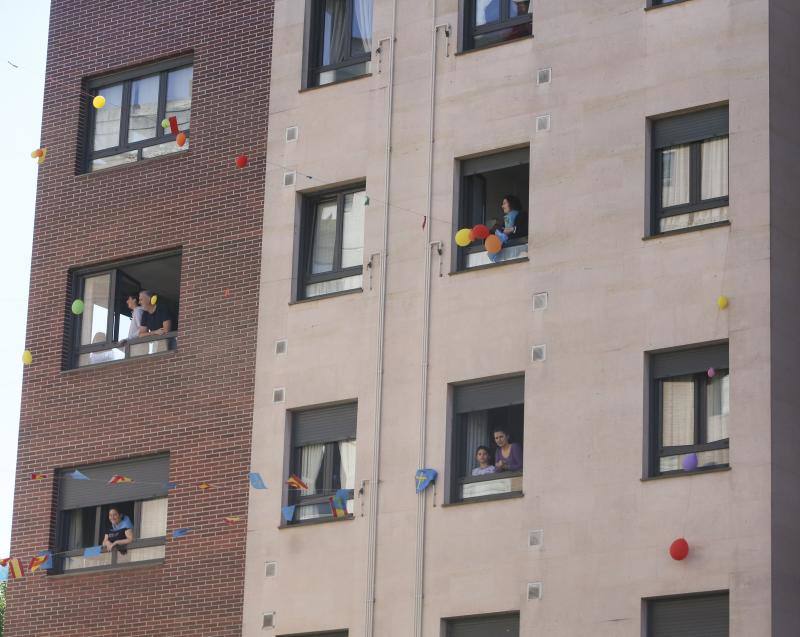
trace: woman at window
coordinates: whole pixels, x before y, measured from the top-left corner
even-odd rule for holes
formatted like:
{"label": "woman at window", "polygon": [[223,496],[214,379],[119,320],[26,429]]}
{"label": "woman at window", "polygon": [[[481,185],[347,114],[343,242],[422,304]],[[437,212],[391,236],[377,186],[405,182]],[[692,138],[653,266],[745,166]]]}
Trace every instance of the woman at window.
{"label": "woman at window", "polygon": [[138,304],[138,295],[132,293],[126,296],[126,303],[128,308],[131,312],[131,319],[127,340],[135,339],[139,336],[143,323],[144,308]]}
{"label": "woman at window", "polygon": [[[501,203],[501,208],[503,215],[502,219],[498,219],[494,224],[490,230],[501,242],[504,246],[508,240],[517,234],[517,220],[520,214],[521,206],[520,200],[515,195],[505,195]],[[497,262],[500,258],[502,248],[499,252],[487,255],[492,262]]]}
{"label": "woman at window", "polygon": [[510,438],[507,432],[501,429],[494,430],[494,439],[497,446],[495,453],[495,463],[496,471],[500,472],[507,471],[522,471],[523,459],[522,449],[519,443],[511,442]]}
{"label": "woman at window", "polygon": [[108,516],[111,527],[104,537],[103,546],[110,553],[115,547],[121,554],[125,555],[127,551],[126,545],[130,544],[134,539],[133,530],[133,526],[128,516],[121,516],[117,509],[111,508],[109,511]]}
{"label": "woman at window", "polygon": [[496,473],[496,467],[491,462],[490,450],[485,446],[479,446],[476,451],[475,458],[479,466],[474,468],[472,471],[472,476],[478,476]]}

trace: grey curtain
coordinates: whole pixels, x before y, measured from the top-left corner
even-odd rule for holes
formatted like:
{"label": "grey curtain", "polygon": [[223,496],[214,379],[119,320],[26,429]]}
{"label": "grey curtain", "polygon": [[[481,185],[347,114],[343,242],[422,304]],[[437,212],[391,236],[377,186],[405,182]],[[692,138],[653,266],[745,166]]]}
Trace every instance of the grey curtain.
{"label": "grey curtain", "polygon": [[346,0],[327,0],[326,4],[325,19],[325,49],[323,53],[323,65],[331,64],[343,61],[347,57],[349,52],[347,45]]}
{"label": "grey curtain", "polygon": [[[488,412],[486,410],[466,413],[463,418],[465,446],[464,451],[464,460],[465,476],[471,475],[472,471],[477,465],[475,458],[475,454],[478,446],[487,444]],[[490,456],[493,462],[493,452],[490,452]]]}

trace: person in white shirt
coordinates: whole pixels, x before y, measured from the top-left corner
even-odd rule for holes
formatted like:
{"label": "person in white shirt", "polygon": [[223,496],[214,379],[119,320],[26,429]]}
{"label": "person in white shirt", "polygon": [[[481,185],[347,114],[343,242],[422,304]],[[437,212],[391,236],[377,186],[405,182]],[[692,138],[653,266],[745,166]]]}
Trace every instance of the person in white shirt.
{"label": "person in white shirt", "polygon": [[144,308],[138,304],[138,296],[134,294],[127,295],[126,302],[127,306],[131,312],[131,320],[129,328],[128,335],[126,340],[130,340],[138,337],[143,325],[142,321],[144,312]]}

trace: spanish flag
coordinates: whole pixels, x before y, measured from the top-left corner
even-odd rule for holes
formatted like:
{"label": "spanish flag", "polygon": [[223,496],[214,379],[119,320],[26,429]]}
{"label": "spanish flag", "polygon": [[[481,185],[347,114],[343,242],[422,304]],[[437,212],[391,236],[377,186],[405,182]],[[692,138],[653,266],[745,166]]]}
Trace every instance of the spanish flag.
{"label": "spanish flag", "polygon": [[50,552],[44,552],[34,557],[33,557],[29,565],[29,572],[34,573],[38,569],[44,566],[44,568],[52,568],[52,561],[49,567],[45,564],[50,560]]}
{"label": "spanish flag", "polygon": [[47,479],[47,475],[44,473],[31,473],[30,478],[30,479],[35,481]]}
{"label": "spanish flag", "polygon": [[132,478],[118,474],[114,474],[110,479],[107,484],[115,484],[130,483],[134,482]]}
{"label": "spanish flag", "polygon": [[297,476],[293,473],[286,481],[287,485],[296,489],[308,490],[308,486]]}
{"label": "spanish flag", "polygon": [[211,488],[212,486],[210,483],[206,482],[201,482],[198,484],[198,488],[204,491]]}
{"label": "spanish flag", "polygon": [[223,518],[223,520],[226,524],[231,525],[235,524],[240,521],[241,521],[241,517],[237,516],[228,516]]}
{"label": "spanish flag", "polygon": [[0,566],[8,566],[8,579],[16,579],[20,578],[24,576],[24,571],[21,563],[18,558],[5,558],[4,560],[0,560]]}

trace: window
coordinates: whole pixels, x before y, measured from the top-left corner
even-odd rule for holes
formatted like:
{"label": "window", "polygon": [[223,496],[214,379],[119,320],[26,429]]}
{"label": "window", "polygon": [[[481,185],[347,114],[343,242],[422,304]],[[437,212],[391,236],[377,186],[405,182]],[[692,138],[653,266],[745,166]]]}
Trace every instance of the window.
{"label": "window", "polygon": [[[73,469],[57,471],[58,485],[57,544],[54,566],[57,571],[99,568],[163,560],[165,553],[167,514],[167,495],[169,475],[169,456],[159,456],[77,468],[88,480],[70,478]],[[84,549],[102,545],[104,537],[110,530],[109,512],[112,508],[117,510],[122,518],[127,517],[133,525],[133,542],[122,551],[103,552],[98,556],[84,557]],[[107,484],[113,475],[120,475],[133,479],[131,483]]]}
{"label": "window", "polygon": [[308,63],[308,75],[305,81],[305,87],[321,86],[364,75],[370,72],[373,19],[373,0],[311,0],[307,5],[307,22],[309,26],[307,55]]}
{"label": "window", "polygon": [[309,489],[289,489],[287,501],[296,507],[292,523],[329,518],[333,518],[330,499],[341,489],[347,490],[346,510],[349,517],[353,512],[353,493],[355,482],[356,454],[356,425],[357,403],[348,403],[333,406],[296,411],[292,413],[291,456],[289,474],[300,478]]}
{"label": "window", "polygon": [[729,442],[728,425],[730,386],[728,363],[728,346],[726,344],[651,355],[652,386],[651,391],[651,419],[654,424],[651,435],[651,475],[698,471],[715,467],[727,466],[729,461]]}
{"label": "window", "polygon": [[[460,161],[461,187],[457,228],[472,228],[480,223],[486,226],[495,234],[501,235],[502,249],[494,255],[487,253],[482,240],[476,240],[469,246],[455,249],[453,253],[457,258],[456,268],[460,270],[482,265],[507,261],[526,257],[528,252],[529,149],[525,148]],[[507,223],[511,223],[510,231],[504,232]],[[504,208],[504,201],[508,201],[508,213]]]}
{"label": "window", "polygon": [[348,630],[341,630],[339,631],[319,632],[307,633],[303,633],[299,635],[284,635],[278,637],[348,637]]}
{"label": "window", "polygon": [[443,637],[519,637],[519,613],[504,613],[498,614],[443,620]]}
{"label": "window", "polygon": [[301,269],[299,298],[308,298],[361,288],[363,277],[364,221],[367,200],[365,186],[359,186],[305,198],[303,202],[302,228]]}
{"label": "window", "polygon": [[[453,394],[454,404],[454,416],[451,439],[449,501],[454,502],[479,498],[484,499],[507,497],[511,494],[522,492],[522,470],[524,427],[524,377],[518,376],[455,386]],[[501,467],[495,466],[502,461]]]}
{"label": "window", "polygon": [[[72,282],[73,298],[83,300],[83,313],[72,316],[72,330],[71,367],[81,367],[168,351],[175,347],[179,302],[181,258],[179,252],[166,255],[152,256],[73,272]],[[151,329],[158,323],[163,326],[160,318],[169,318],[171,330],[165,333],[140,334],[137,325],[151,323]],[[156,294],[156,302],[152,312],[147,312],[141,304],[143,292]],[[130,299],[139,299],[136,304]]]}
{"label": "window", "polygon": [[95,79],[87,84],[92,95],[102,95],[107,101],[101,109],[95,109],[90,106],[90,123],[87,143],[86,170],[93,171],[188,149],[188,142],[180,148],[170,128],[163,128],[160,122],[175,116],[179,130],[189,136],[193,66],[191,59],[184,58],[157,64],[127,72]]}
{"label": "window", "polygon": [[722,593],[704,594],[645,600],[645,607],[647,630],[646,637],[729,637],[729,592]]}
{"label": "window", "polygon": [[463,32],[463,50],[470,50],[517,39],[523,37],[532,35],[532,29],[531,4],[530,0],[461,0],[462,4]]}
{"label": "window", "polygon": [[650,6],[662,6],[675,3],[685,1],[683,0],[651,0]]}
{"label": "window", "polygon": [[651,230],[653,234],[695,227],[728,220],[728,107],[724,106],[653,121],[653,196],[655,215]]}

